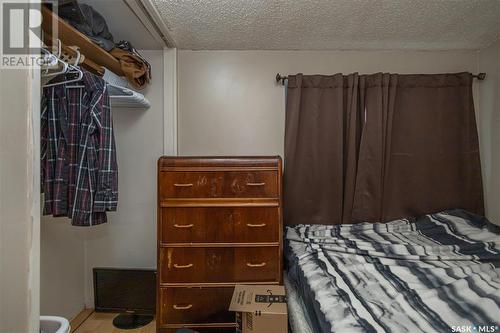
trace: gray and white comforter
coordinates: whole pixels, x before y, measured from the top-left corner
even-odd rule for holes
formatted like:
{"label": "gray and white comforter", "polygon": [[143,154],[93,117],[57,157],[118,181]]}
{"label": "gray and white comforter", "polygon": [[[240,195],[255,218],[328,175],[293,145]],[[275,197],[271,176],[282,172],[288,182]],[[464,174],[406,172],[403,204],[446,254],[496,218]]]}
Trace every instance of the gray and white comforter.
{"label": "gray and white comforter", "polygon": [[301,225],[287,227],[285,253],[289,275],[301,294],[310,318],[315,318],[312,324],[316,332],[500,332],[500,268],[495,267],[500,261],[500,231],[485,219],[461,210],[452,210],[415,219],[403,219],[385,223],[324,226],[320,225]]}

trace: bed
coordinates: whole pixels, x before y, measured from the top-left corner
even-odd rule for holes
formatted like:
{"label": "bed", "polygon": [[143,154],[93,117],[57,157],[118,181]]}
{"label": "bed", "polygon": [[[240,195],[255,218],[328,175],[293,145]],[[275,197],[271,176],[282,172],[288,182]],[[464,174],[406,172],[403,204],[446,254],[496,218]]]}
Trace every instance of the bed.
{"label": "bed", "polygon": [[289,301],[290,326],[293,332],[461,332],[465,330],[489,332],[500,332],[500,229],[481,217],[462,210],[450,210],[413,219],[401,219],[386,223],[371,223],[332,225],[299,225],[287,227],[285,237],[286,283]]}

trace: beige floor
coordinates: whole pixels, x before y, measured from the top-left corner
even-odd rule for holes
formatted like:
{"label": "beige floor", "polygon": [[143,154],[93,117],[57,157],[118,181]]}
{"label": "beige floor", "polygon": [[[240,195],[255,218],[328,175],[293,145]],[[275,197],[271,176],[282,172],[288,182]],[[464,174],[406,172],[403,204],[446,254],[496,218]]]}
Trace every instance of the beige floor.
{"label": "beige floor", "polygon": [[111,313],[98,313],[94,312],[89,316],[77,327],[73,327],[72,333],[117,333],[121,332],[134,333],[155,333],[155,321],[143,327],[138,329],[126,330],[119,329],[114,327],[112,323],[113,319],[117,314]]}

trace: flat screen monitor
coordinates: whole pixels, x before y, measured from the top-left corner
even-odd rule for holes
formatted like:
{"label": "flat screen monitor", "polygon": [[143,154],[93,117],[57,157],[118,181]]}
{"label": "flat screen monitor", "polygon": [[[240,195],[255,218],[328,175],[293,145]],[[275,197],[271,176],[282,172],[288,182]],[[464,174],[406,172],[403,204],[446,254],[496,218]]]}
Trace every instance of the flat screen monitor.
{"label": "flat screen monitor", "polygon": [[156,306],[156,270],[150,269],[128,269],[106,268],[93,268],[94,284],[94,294],[95,310],[103,312],[125,312],[139,314],[154,314]]}

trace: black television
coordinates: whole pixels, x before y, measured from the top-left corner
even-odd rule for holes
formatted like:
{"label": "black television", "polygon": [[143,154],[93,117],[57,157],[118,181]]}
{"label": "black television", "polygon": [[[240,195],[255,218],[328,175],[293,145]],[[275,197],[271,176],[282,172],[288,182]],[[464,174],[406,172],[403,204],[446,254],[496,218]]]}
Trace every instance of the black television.
{"label": "black television", "polygon": [[156,308],[156,270],[152,269],[105,268],[93,268],[94,294],[94,303],[96,312],[118,312],[123,314],[115,318],[114,323],[116,327],[123,328],[140,327],[150,322],[153,318]]}

